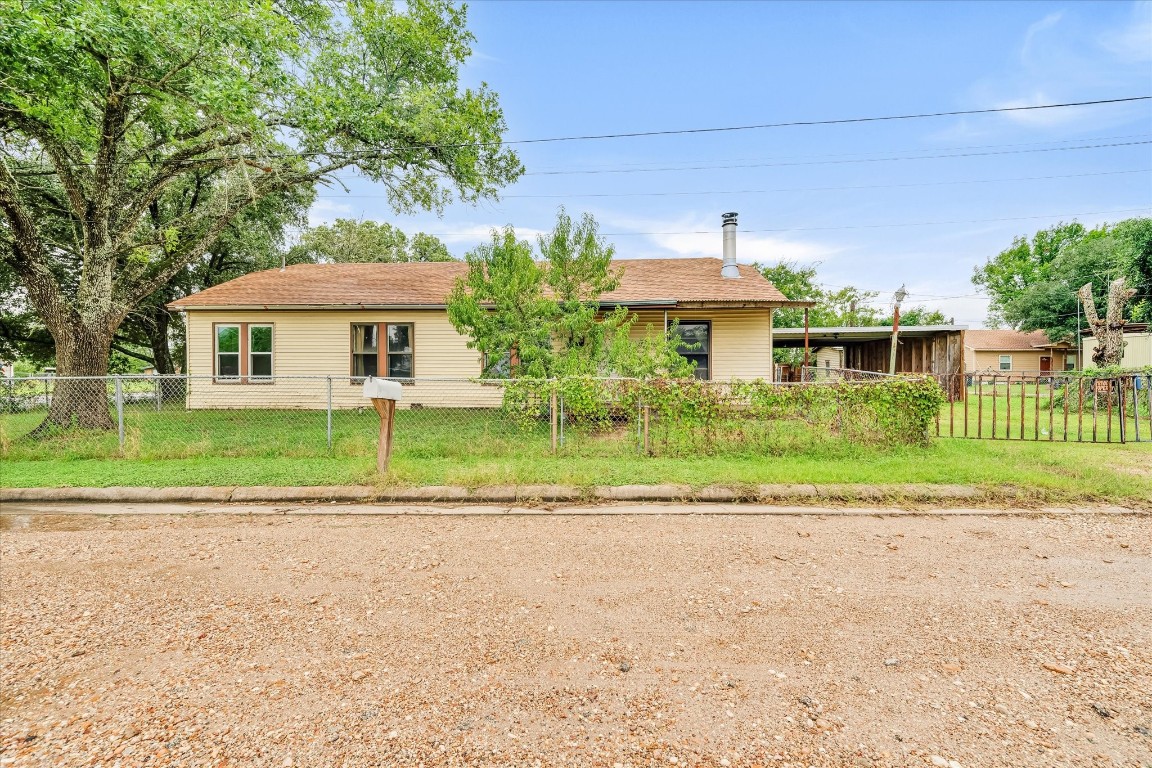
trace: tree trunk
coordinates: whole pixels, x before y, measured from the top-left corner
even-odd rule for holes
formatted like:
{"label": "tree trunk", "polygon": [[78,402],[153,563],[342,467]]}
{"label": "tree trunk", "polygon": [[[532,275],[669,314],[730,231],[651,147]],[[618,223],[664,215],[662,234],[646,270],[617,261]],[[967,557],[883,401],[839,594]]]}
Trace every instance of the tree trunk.
{"label": "tree trunk", "polygon": [[151,310],[145,324],[152,354],[154,364],[157,374],[170,374],[175,373],[169,342],[169,326],[171,317],[168,311],[162,306],[158,305]]}
{"label": "tree trunk", "polygon": [[1125,278],[1118,278],[1109,285],[1108,297],[1105,318],[1101,319],[1098,315],[1092,295],[1092,283],[1086,284],[1079,289],[1078,295],[1083,304],[1087,321],[1097,342],[1092,358],[1095,365],[1099,367],[1108,367],[1119,366],[1123,357],[1125,343],[1123,333],[1126,322],[1123,317],[1124,306],[1137,291],[1125,287]]}
{"label": "tree trunk", "polygon": [[52,332],[56,345],[57,376],[62,377],[55,381],[48,416],[28,436],[32,438],[40,438],[71,428],[110,430],[116,427],[110,412],[108,383],[106,378],[70,380],[64,377],[107,377],[112,338],[112,333],[106,328],[95,330],[83,325],[64,322]]}

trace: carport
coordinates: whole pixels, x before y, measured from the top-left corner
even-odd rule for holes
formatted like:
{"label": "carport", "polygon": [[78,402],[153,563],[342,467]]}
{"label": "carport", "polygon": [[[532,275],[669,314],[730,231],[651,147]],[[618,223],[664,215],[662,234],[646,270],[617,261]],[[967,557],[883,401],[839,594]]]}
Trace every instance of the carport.
{"label": "carport", "polygon": [[[843,327],[779,328],[773,330],[773,348],[797,348],[802,349],[843,348],[843,368],[888,374],[893,329],[889,326],[869,326],[865,327]],[[932,325],[928,326],[903,326],[899,327],[896,361],[896,373],[930,373],[941,377],[941,382],[950,381],[962,383],[964,333],[967,327],[956,325]]]}

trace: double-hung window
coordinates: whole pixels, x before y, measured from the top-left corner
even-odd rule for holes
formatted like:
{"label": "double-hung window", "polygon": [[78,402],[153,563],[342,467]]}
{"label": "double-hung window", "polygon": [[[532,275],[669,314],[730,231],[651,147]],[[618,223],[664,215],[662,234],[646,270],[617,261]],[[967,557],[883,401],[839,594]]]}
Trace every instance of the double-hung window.
{"label": "double-hung window", "polygon": [[708,380],[711,374],[710,357],[711,335],[711,321],[679,321],[676,332],[680,340],[678,351],[681,356],[695,363],[694,376],[699,379]]}
{"label": "double-hung window", "polygon": [[234,323],[236,324],[215,324],[214,375],[218,381],[239,382],[271,382],[273,374],[273,325],[267,324]]}
{"label": "double-hung window", "polygon": [[999,371],[1010,371],[1012,368],[1012,355],[999,355]]}
{"label": "double-hung window", "polygon": [[354,379],[373,377],[400,379],[412,379],[414,375],[413,326],[407,323],[373,323],[369,324],[353,324],[351,330],[351,374]]}
{"label": "double-hung window", "polygon": [[238,379],[240,375],[240,362],[241,356],[240,343],[242,330],[240,325],[217,325],[215,329],[216,333],[215,374],[222,379]]}
{"label": "double-hung window", "polygon": [[248,369],[249,377],[253,379],[271,379],[273,372],[272,362],[273,342],[273,327],[269,325],[253,325],[248,325]]}

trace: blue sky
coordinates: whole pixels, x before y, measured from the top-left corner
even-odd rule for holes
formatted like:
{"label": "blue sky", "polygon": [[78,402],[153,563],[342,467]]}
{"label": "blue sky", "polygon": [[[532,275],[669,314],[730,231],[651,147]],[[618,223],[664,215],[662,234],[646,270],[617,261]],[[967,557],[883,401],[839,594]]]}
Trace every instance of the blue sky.
{"label": "blue sky", "polygon": [[[894,122],[527,145],[519,149],[527,174],[495,203],[450,206],[442,215],[397,216],[389,209],[381,189],[349,177],[349,193],[325,190],[311,213],[313,224],[344,216],[391,222],[406,231],[438,233],[457,257],[485,239],[490,228],[511,223],[526,238],[551,227],[557,207],[594,214],[621,257],[720,256],[720,213],[740,212],[740,261],[819,263],[820,280],[832,288],[850,284],[882,292],[876,304],[886,307],[895,288],[906,282],[910,304],[925,304],[974,327],[984,322],[986,302],[970,284],[971,269],[1010,244],[1013,238],[1073,217],[1089,225],[1152,213],[1152,143],[1152,118],[1152,102]],[[511,139],[707,127],[971,109],[1152,95],[1152,3],[853,3],[651,2],[472,2],[468,13],[476,50],[463,75],[466,84],[487,83],[501,96]]]}

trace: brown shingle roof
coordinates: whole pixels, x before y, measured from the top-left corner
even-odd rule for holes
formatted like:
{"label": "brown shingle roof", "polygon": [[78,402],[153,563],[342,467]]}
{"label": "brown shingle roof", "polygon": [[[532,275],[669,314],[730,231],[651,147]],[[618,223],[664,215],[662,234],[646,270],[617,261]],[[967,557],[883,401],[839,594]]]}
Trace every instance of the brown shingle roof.
{"label": "brown shingle roof", "polygon": [[1052,344],[1044,331],[1023,332],[1012,330],[996,330],[968,330],[965,335],[965,346],[978,350],[1028,350]]}
{"label": "brown shingle roof", "polygon": [[[467,265],[461,262],[414,263],[358,263],[293,265],[283,271],[276,269],[252,273],[178,300],[168,306],[177,309],[253,306],[442,306],[458,277],[466,275]],[[751,265],[740,265],[741,280],[722,279],[720,258],[698,258],[694,259],[642,259],[613,261],[613,266],[623,269],[618,289],[601,297],[601,303],[638,303],[664,301],[671,303],[783,303],[789,300]]]}

